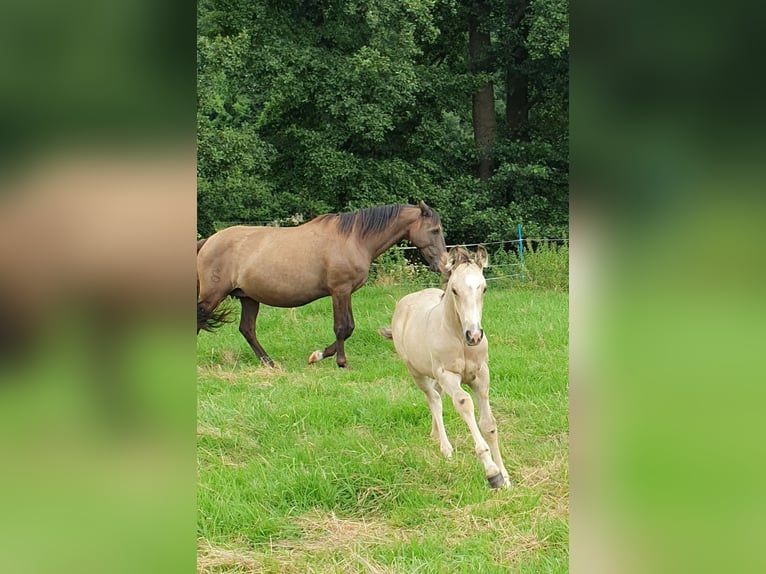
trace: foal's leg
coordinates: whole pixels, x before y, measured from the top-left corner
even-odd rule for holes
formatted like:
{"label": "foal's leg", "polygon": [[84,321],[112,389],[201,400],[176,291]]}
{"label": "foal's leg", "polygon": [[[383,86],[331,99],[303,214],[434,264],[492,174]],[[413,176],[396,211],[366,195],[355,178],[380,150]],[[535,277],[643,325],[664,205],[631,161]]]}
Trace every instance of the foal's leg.
{"label": "foal's leg", "polygon": [[412,374],[413,378],[418,387],[423,391],[427,403],[432,416],[432,424],[431,437],[438,440],[440,444],[440,450],[445,457],[450,458],[453,452],[453,447],[447,437],[443,421],[443,417],[442,400],[440,392],[436,389],[436,381],[428,377]]}
{"label": "foal's leg", "polygon": [[473,402],[469,394],[460,387],[461,377],[453,372],[441,370],[439,374],[439,382],[444,390],[452,399],[455,408],[468,427],[474,440],[476,453],[484,468],[485,476],[493,489],[502,486],[504,478],[499,468],[492,459],[489,446],[483,437],[476,423]]}
{"label": "foal's leg", "polygon": [[273,367],[274,363],[257,340],[255,332],[256,321],[259,310],[260,303],[248,297],[240,297],[242,309],[239,330],[255,353],[265,366]]}
{"label": "foal's leg", "polygon": [[503,485],[507,488],[511,487],[509,475],[504,466],[499,449],[497,427],[496,421],[491,411],[488,394],[489,390],[489,372],[488,367],[485,363],[481,368],[476,378],[471,385],[470,385],[477,399],[479,411],[479,427],[483,436],[488,443],[493,460],[499,468],[504,480]]}
{"label": "foal's leg", "polygon": [[336,360],[338,367],[344,368],[348,367],[345,354],[344,343],[346,339],[350,337],[355,327],[351,307],[351,293],[332,294],[334,326],[334,331],[337,339],[323,351],[316,350],[310,355],[309,360],[310,364],[337,354]]}

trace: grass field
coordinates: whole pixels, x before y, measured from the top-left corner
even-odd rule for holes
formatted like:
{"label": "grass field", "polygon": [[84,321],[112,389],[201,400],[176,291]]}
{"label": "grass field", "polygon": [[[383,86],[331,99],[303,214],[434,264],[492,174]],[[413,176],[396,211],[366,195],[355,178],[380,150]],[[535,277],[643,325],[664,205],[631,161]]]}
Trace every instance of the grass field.
{"label": "grass field", "polygon": [[273,369],[262,368],[233,323],[198,337],[198,572],[322,573],[339,572],[433,573],[567,572],[568,564],[568,293],[490,285],[485,302],[483,325],[490,343],[491,403],[498,425],[500,445],[513,485],[510,490],[490,491],[469,433],[447,398],[444,408],[445,427],[455,450],[452,460],[445,459],[429,435],[432,420],[422,394],[413,383],[390,343],[377,334],[378,327],[389,325],[395,302],[412,288],[367,286],[353,296],[356,330],[346,346],[351,371],[339,370],[331,358],[310,367],[306,362],[311,350],[324,348],[332,338],[331,300],[325,299],[295,310],[263,307],[258,321],[259,339],[278,366]]}

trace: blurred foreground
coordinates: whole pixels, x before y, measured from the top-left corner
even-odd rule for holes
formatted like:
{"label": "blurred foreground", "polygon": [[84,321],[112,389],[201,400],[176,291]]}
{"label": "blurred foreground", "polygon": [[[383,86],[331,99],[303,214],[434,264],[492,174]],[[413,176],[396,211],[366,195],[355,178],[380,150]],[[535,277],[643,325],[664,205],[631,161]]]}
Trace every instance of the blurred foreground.
{"label": "blurred foreground", "polygon": [[0,572],[155,572],[194,570],[194,343],[190,311],[194,296],[195,184],[194,115],[194,7],[142,1],[108,0],[97,5],[40,1],[4,4],[0,10],[0,410]]}
{"label": "blurred foreground", "polygon": [[766,452],[764,417],[766,369],[764,354],[766,311],[763,231],[766,220],[766,174],[762,77],[749,72],[757,64],[750,41],[756,38],[754,5],[741,10],[719,4],[595,3],[573,7],[585,29],[574,29],[581,41],[573,69],[571,283],[571,571],[575,573],[765,572],[766,500],[763,489]]}
{"label": "blurred foreground", "polygon": [[0,521],[0,570],[10,572],[112,572],[159,571],[187,556],[190,571],[193,564],[194,459],[192,439],[195,427],[194,344],[190,310],[195,296],[194,238],[195,166],[193,150],[132,155],[83,152],[46,159],[5,187],[0,203],[0,457],[5,463],[0,482],[3,512]]}

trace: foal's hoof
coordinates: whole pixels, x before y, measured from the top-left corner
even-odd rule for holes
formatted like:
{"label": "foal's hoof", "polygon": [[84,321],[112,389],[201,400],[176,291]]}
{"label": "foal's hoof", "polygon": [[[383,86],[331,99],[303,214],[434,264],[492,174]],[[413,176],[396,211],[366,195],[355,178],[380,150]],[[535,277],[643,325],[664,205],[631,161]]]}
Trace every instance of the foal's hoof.
{"label": "foal's hoof", "polygon": [[491,488],[496,489],[502,487],[504,483],[504,479],[501,473],[492,477],[488,477],[487,479]]}
{"label": "foal's hoof", "polygon": [[309,358],[308,363],[311,364],[315,363],[323,359],[323,353],[318,350],[314,350],[316,351],[312,352]]}

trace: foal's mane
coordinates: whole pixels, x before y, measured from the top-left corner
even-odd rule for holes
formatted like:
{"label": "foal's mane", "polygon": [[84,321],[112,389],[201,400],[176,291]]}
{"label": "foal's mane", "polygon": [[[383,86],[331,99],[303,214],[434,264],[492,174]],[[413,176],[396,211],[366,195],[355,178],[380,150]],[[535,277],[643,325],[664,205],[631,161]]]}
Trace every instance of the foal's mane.
{"label": "foal's mane", "polygon": [[[363,239],[369,235],[385,230],[400,214],[402,209],[406,207],[417,207],[409,205],[393,204],[361,209],[356,211],[343,213],[331,213],[317,217],[317,221],[326,221],[335,220],[339,234],[346,236],[350,235],[353,229],[359,238]],[[438,219],[438,215],[431,209],[431,219]]]}

